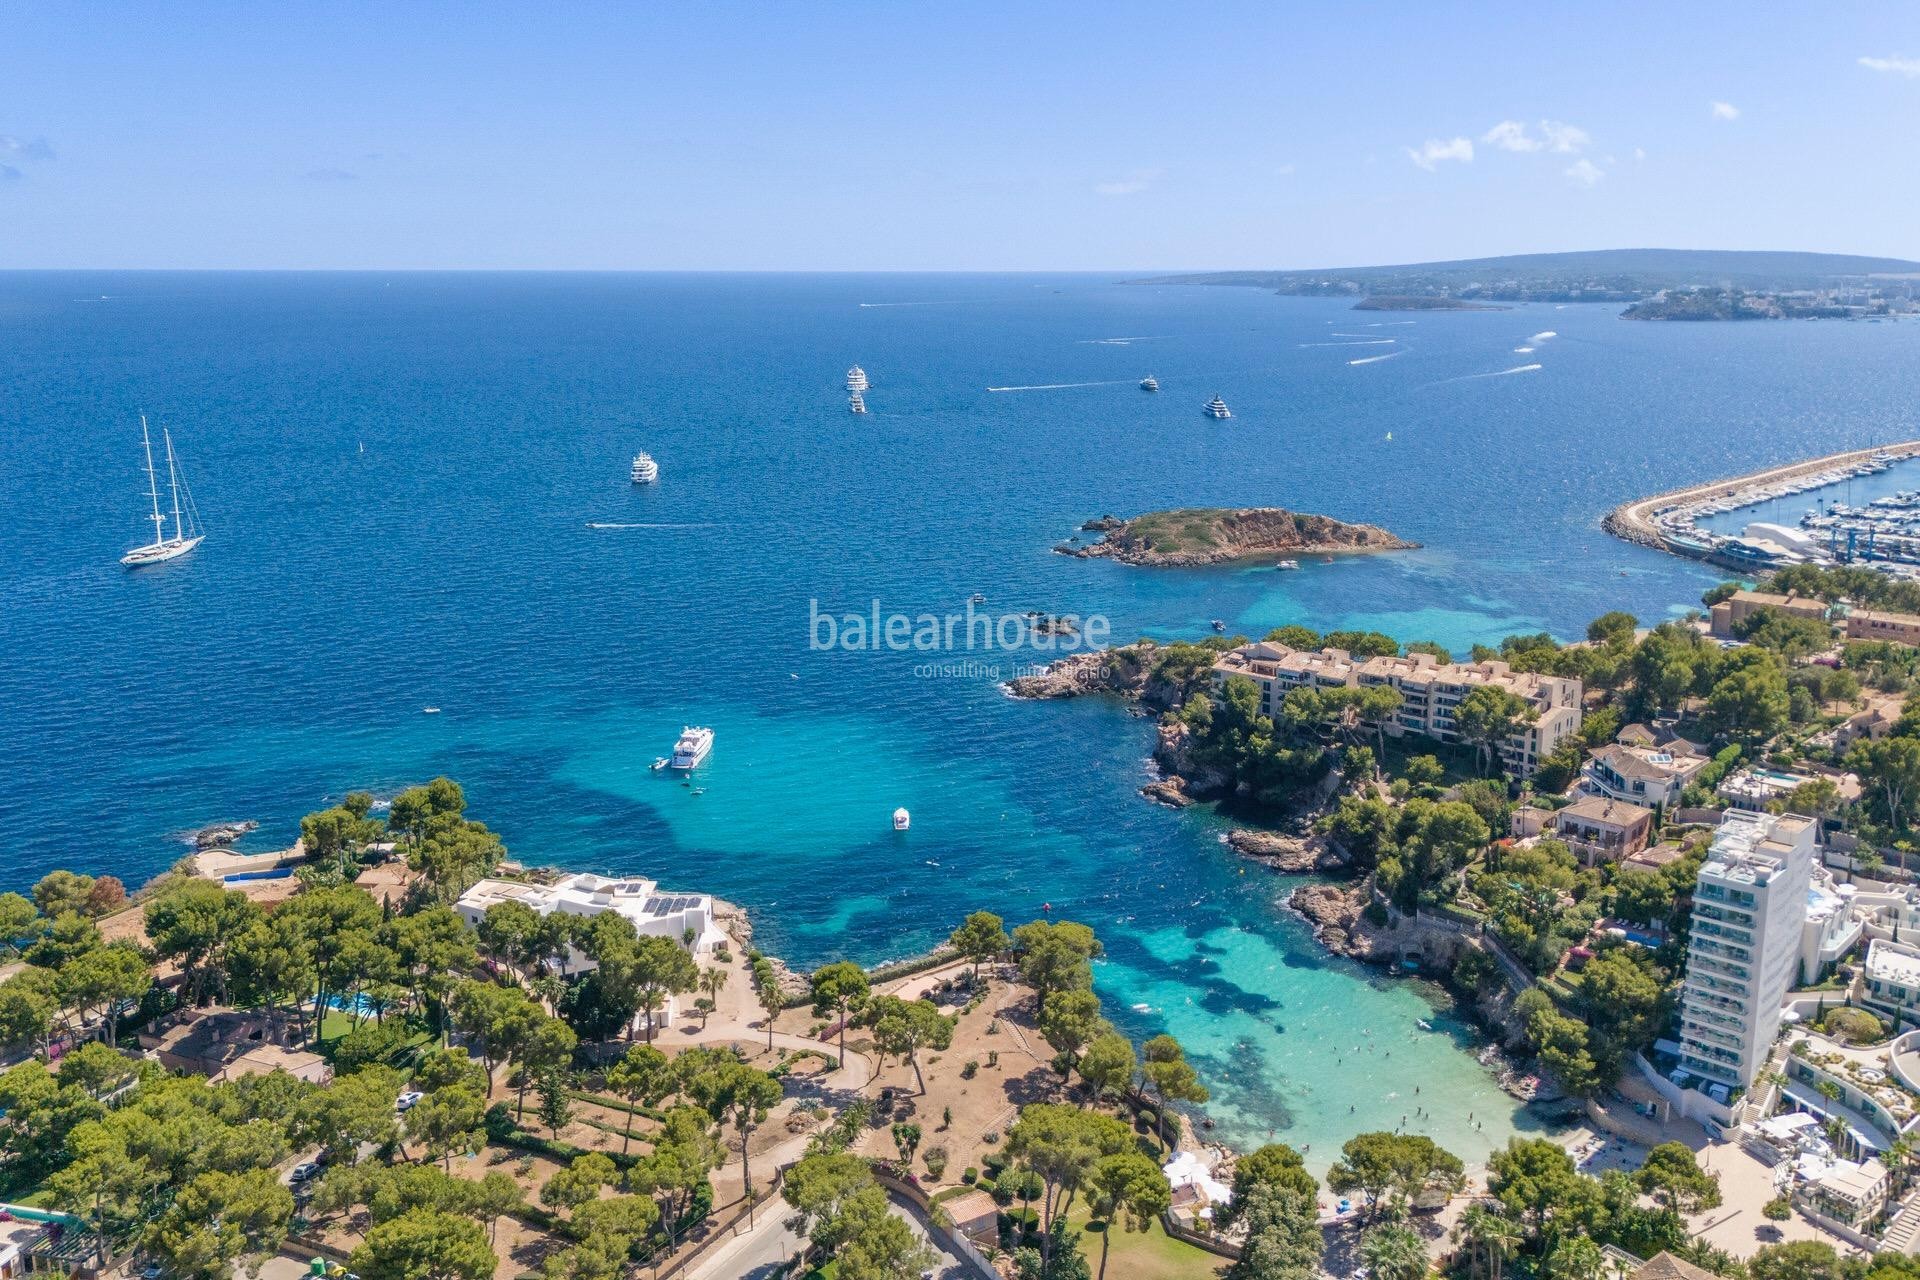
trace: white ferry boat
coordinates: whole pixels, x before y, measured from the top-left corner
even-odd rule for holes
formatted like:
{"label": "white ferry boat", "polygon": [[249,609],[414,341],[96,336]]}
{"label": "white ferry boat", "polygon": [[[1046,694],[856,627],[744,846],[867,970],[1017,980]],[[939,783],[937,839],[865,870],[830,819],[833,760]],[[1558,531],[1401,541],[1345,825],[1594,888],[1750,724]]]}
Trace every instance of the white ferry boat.
{"label": "white ferry boat", "polygon": [[1156,392],[1160,389],[1156,378],[1152,375],[1148,375],[1139,384],[1141,390],[1149,392]]}
{"label": "white ferry boat", "polygon": [[658,478],[659,468],[655,460],[647,453],[642,451],[633,458],[630,473],[632,484],[650,484]]}
{"label": "white ferry boat", "polygon": [[184,520],[181,503],[181,485],[169,432],[162,428],[172,498],[173,536],[166,536],[165,521],[158,501],[157,480],[147,423],[143,414],[141,420],[152,511],[150,517],[155,526],[153,542],[130,549],[121,559],[122,564],[130,568],[162,563],[188,554],[200,544],[205,535],[198,525],[197,514],[189,489]]}
{"label": "white ferry boat", "polygon": [[869,378],[861,366],[855,365],[849,369],[846,379],[846,389],[853,393],[862,393],[869,388]]}
{"label": "white ferry boat", "polygon": [[678,770],[689,770],[700,764],[711,751],[714,739],[714,731],[705,727],[685,727],[676,743],[669,763],[671,768]]}
{"label": "white ferry boat", "polygon": [[1205,407],[1205,413],[1215,419],[1227,419],[1232,416],[1228,407],[1222,398],[1216,395]]}
{"label": "white ferry boat", "polygon": [[868,411],[861,392],[855,391],[850,394],[849,403],[849,411],[855,414],[866,414]]}

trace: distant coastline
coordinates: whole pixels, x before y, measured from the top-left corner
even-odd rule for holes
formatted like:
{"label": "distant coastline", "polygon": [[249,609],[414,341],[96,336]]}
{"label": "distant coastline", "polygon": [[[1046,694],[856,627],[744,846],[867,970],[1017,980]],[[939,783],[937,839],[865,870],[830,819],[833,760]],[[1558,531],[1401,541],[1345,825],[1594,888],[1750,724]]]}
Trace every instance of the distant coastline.
{"label": "distant coastline", "polygon": [[1627,303],[1627,318],[1692,320],[1857,318],[1920,313],[1920,263],[1899,259],[1816,253],[1625,249],[1522,255],[1426,263],[1279,271],[1232,271],[1145,278],[1127,283],[1213,285],[1266,288],[1284,296],[1353,297],[1360,310],[1478,310],[1491,305],[1525,303]]}
{"label": "distant coastline", "polygon": [[1362,299],[1354,304],[1352,309],[1358,311],[1503,311],[1512,309],[1509,305],[1471,301],[1449,297],[1410,295],[1374,295]]}

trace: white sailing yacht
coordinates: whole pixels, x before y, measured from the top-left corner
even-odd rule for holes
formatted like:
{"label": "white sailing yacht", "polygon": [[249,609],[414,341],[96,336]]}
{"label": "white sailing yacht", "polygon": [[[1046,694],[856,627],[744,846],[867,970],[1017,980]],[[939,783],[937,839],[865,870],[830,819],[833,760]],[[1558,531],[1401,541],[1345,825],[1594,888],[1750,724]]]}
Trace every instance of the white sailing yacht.
{"label": "white sailing yacht", "polygon": [[153,542],[132,549],[121,558],[121,564],[130,567],[139,567],[168,561],[191,552],[205,537],[200,528],[189,487],[186,512],[183,518],[180,496],[181,483],[168,430],[162,429],[168,467],[174,529],[172,538],[166,537],[165,520],[158,503],[157,476],[152,457],[150,435],[146,419],[143,414],[141,420],[152,511],[150,518],[155,526]]}

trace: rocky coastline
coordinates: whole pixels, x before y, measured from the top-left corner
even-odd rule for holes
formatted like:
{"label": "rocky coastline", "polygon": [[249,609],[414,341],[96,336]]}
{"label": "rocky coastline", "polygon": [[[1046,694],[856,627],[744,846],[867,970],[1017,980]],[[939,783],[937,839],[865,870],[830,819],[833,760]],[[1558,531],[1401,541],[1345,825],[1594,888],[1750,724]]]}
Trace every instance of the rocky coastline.
{"label": "rocky coastline", "polygon": [[212,823],[190,834],[189,839],[196,851],[204,851],[231,846],[241,837],[257,829],[260,824],[256,821],[247,820]]}
{"label": "rocky coastline", "polygon": [[1130,565],[1161,567],[1197,567],[1276,556],[1343,554],[1411,549],[1417,546],[1375,525],[1347,523],[1324,515],[1294,512],[1280,508],[1191,508],[1147,513],[1128,520],[1106,515],[1081,527],[1104,535],[1090,544],[1061,544],[1055,552],[1079,558],[1111,558]]}

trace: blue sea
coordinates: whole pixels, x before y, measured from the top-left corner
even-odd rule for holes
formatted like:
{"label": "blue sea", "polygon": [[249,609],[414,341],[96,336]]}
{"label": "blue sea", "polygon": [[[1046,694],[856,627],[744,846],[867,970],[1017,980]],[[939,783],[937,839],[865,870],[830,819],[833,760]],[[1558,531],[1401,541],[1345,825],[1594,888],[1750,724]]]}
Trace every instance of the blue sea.
{"label": "blue sea", "polygon": [[[1136,1036],[1171,1030],[1201,1063],[1220,1136],[1244,1144],[1284,1136],[1321,1167],[1352,1132],[1407,1123],[1472,1159],[1529,1124],[1472,1058],[1473,1036],[1423,987],[1328,958],[1278,903],[1294,882],[1245,866],[1220,846],[1221,818],[1140,801],[1152,726],[1111,702],[1015,703],[997,685],[1036,654],[949,654],[962,671],[929,672],[927,653],[812,650],[811,612],[953,612],[981,592],[990,611],[1103,614],[1118,638],[1264,631],[1281,623],[1372,628],[1461,648],[1524,630],[1571,636],[1612,607],[1655,621],[1695,606],[1712,573],[1608,539],[1598,521],[1615,502],[1680,483],[1908,435],[1920,393],[1920,324],[1625,324],[1612,307],[1532,306],[1498,312],[1379,314],[1252,289],[1140,286],[1097,276],[970,275],[0,274],[0,854],[15,885],[62,865],[141,881],[183,855],[182,833],[216,819],[259,819],[253,849],[288,844],[300,815],[359,787],[384,792],[445,772],[523,861],[636,872],[744,904],[764,947],[806,967],[840,955],[873,962],[926,948],[972,908],[1086,920],[1108,944],[1097,979],[1111,1014]],[[1158,572],[1052,554],[1088,517],[1174,506],[1271,504],[1376,522],[1424,545],[1415,552],[1304,565]],[[210,535],[193,556],[135,573],[116,558],[147,535],[138,414],[170,429]],[[696,722],[719,735],[696,792],[646,767]],[[867,417],[848,414],[842,381],[856,361],[872,376]],[[630,486],[627,462],[642,447],[661,462],[657,486]],[[1235,411],[1224,423],[1200,414],[1215,393]]]}

